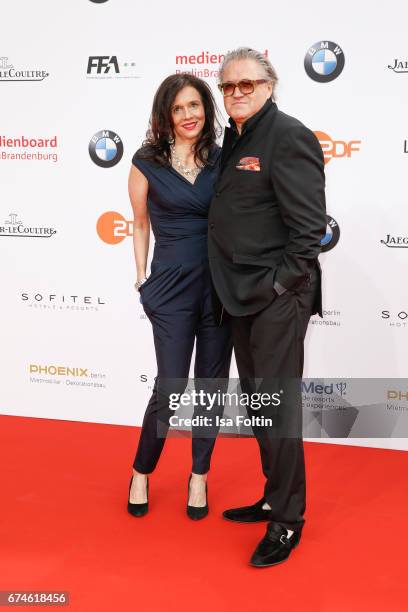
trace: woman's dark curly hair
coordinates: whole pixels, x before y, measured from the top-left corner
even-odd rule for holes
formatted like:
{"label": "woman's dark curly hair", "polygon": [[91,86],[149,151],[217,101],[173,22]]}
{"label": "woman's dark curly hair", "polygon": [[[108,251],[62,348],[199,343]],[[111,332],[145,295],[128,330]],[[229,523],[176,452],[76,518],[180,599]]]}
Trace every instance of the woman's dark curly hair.
{"label": "woman's dark curly hair", "polygon": [[166,166],[170,161],[170,147],[169,140],[173,135],[172,106],[177,95],[184,87],[189,86],[194,87],[199,93],[205,110],[205,123],[199,138],[195,145],[195,162],[203,165],[212,163],[207,157],[210,151],[215,145],[217,136],[222,130],[217,116],[218,110],[211,90],[207,83],[199,78],[186,73],[169,75],[160,85],[154,97],[151,115],[149,122],[149,128],[146,134],[146,139],[136,155],[140,158],[155,161]]}

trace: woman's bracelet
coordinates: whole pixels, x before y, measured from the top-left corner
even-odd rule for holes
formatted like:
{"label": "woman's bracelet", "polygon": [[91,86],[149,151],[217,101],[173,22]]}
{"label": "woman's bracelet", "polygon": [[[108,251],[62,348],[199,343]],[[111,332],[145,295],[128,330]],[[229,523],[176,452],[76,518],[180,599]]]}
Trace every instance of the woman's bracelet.
{"label": "woman's bracelet", "polygon": [[147,277],[144,277],[144,278],[135,282],[134,286],[137,291],[139,291],[139,290],[142,285],[147,279]]}

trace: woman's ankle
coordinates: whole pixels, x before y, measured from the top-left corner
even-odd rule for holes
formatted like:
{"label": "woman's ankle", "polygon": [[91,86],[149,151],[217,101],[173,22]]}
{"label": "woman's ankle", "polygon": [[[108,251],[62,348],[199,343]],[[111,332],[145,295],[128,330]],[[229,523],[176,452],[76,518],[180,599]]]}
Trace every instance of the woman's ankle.
{"label": "woman's ankle", "polygon": [[147,474],[141,473],[136,470],[133,467],[133,476],[138,477],[136,478],[140,478],[144,477],[147,481]]}
{"label": "woman's ankle", "polygon": [[191,475],[191,482],[206,482],[207,480],[208,473],[204,474],[199,474],[192,472]]}

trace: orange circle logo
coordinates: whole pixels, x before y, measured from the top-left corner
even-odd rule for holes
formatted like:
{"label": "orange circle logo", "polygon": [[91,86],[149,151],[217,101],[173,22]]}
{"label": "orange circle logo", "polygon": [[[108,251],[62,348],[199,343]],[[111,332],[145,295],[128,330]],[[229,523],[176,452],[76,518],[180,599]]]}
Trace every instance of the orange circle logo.
{"label": "orange circle logo", "polygon": [[324,158],[324,163],[326,164],[332,159],[333,142],[332,138],[327,134],[323,132],[319,131],[315,131],[314,134],[318,139],[320,143],[323,152]]}
{"label": "orange circle logo", "polygon": [[110,211],[102,214],[97,221],[96,228],[99,238],[106,243],[111,245],[120,243],[122,241],[128,236],[132,236],[132,222],[127,221],[121,214],[114,211]]}
{"label": "orange circle logo", "polygon": [[324,157],[324,163],[327,164],[333,158],[350,158],[356,152],[360,151],[361,140],[346,141],[338,140],[334,140],[326,133],[319,131],[314,132],[320,143]]}

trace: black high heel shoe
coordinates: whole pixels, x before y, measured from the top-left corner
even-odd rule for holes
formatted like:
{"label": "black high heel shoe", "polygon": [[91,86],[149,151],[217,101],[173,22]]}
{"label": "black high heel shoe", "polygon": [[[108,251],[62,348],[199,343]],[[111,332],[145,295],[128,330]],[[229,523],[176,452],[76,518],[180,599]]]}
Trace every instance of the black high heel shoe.
{"label": "black high heel shoe", "polygon": [[207,481],[206,484],[206,505],[203,507],[199,507],[191,506],[188,504],[190,489],[191,474],[188,483],[187,509],[187,514],[190,519],[194,520],[198,520],[202,519],[206,517],[209,511],[208,500],[207,493],[208,495],[207,486]]}
{"label": "black high heel shoe", "polygon": [[[127,509],[129,513],[136,517],[141,517],[145,515],[148,511],[148,499],[149,481],[147,476],[146,486],[146,490],[147,502],[143,503],[131,503],[128,497],[128,502]],[[133,475],[131,476],[129,487],[129,497],[130,495],[130,491],[133,479]]]}

